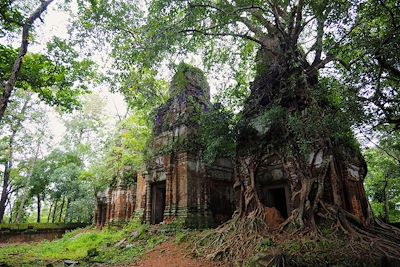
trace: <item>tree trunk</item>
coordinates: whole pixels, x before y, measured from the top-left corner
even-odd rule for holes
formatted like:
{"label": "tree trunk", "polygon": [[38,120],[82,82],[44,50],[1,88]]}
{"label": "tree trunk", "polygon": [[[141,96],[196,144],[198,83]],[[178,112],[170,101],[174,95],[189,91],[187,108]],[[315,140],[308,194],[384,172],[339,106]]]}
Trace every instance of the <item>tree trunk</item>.
{"label": "tree trunk", "polygon": [[47,223],[51,222],[50,221],[51,215],[52,214],[53,202],[50,204],[50,206],[47,219]]}
{"label": "tree trunk", "polygon": [[62,202],[60,209],[59,218],[58,217],[58,222],[61,222],[62,215],[64,207],[65,201],[65,197],[63,197]]}
{"label": "tree trunk", "polygon": [[0,100],[0,122],[2,121],[4,114],[6,110],[16,82],[18,78],[20,70],[22,65],[23,59],[26,55],[29,42],[29,33],[36,19],[38,19],[41,15],[47,8],[50,3],[55,0],[48,0],[46,1],[42,1],[40,5],[27,19],[24,24],[22,28],[22,34],[21,43],[18,55],[15,61],[12,69],[11,74],[5,86],[2,91],[2,94]]}
{"label": "tree trunk", "polygon": [[52,218],[52,223],[56,222],[55,221],[55,217],[57,208],[57,204],[58,200],[56,200],[54,204]]}
{"label": "tree trunk", "polygon": [[35,166],[36,163],[39,155],[40,149],[42,143],[42,139],[40,138],[38,141],[35,152],[32,164],[29,171],[28,177],[26,181],[26,186],[28,186],[23,195],[21,202],[21,204],[17,213],[16,220],[17,223],[20,223],[20,217],[22,214],[25,207],[25,204],[28,197],[29,194],[30,196],[29,188],[30,182],[32,178]]}
{"label": "tree trunk", "polygon": [[41,203],[40,194],[37,194],[37,221],[36,219],[37,223],[39,223],[41,222]]}
{"label": "tree trunk", "polygon": [[64,218],[63,222],[66,223],[66,220],[69,208],[70,203],[70,199],[68,198],[67,198],[65,211]]}
{"label": "tree trunk", "polygon": [[[6,206],[5,207],[6,202],[9,197],[9,193],[8,191],[10,184],[10,174],[12,169],[13,163],[14,147],[14,143],[16,135],[20,128],[22,123],[22,119],[18,117],[18,119],[15,124],[16,125],[11,125],[11,133],[8,145],[8,157],[3,174],[3,182],[2,193],[0,199],[0,224],[3,220]],[[27,99],[21,109],[20,114],[25,114],[30,99]],[[0,117],[0,121],[1,123],[1,119]]]}
{"label": "tree trunk", "polygon": [[13,214],[12,209],[12,205],[10,200],[10,213],[9,222],[11,225],[12,221]]}
{"label": "tree trunk", "polygon": [[3,180],[2,191],[0,199],[0,223],[4,222],[3,221],[6,206],[5,206],[7,198],[7,192],[9,180],[9,173],[7,164],[6,163],[6,168],[3,175]]}
{"label": "tree trunk", "polygon": [[21,223],[21,218],[24,211],[26,199],[27,199],[27,192],[24,192],[23,196],[22,194],[22,198],[16,214],[15,222],[17,223]]}
{"label": "tree trunk", "polygon": [[14,128],[13,130],[9,140],[8,147],[9,150],[8,155],[8,160],[7,160],[3,174],[3,178],[2,193],[0,199],[0,223],[4,222],[3,221],[6,206],[6,202],[9,196],[8,194],[8,190],[10,183],[10,175],[13,163],[13,150],[14,140],[17,132]]}

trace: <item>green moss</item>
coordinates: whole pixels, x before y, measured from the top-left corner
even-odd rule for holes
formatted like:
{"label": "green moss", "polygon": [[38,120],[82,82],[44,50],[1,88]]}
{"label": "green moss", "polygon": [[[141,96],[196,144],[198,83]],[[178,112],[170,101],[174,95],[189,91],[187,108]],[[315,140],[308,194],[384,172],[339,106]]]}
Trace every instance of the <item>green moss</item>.
{"label": "green moss", "polygon": [[267,132],[272,128],[270,127],[279,127],[283,125],[279,125],[286,120],[287,114],[286,110],[279,106],[277,106],[270,109],[265,110],[263,113],[251,120],[250,125],[261,135],[265,134]]}
{"label": "green moss", "polygon": [[208,88],[208,84],[205,76],[203,71],[200,69],[191,65],[182,62],[177,66],[177,70],[175,74],[172,79],[171,86],[171,97],[174,97],[179,94],[184,90],[186,89],[189,84],[190,80],[196,81],[196,82],[200,88],[204,89]]}

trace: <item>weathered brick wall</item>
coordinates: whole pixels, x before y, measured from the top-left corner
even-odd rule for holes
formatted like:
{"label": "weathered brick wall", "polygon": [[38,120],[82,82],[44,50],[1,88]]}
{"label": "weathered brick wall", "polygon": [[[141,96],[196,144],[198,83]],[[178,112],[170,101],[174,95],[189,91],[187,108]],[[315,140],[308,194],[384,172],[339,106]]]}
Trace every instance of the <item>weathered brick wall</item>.
{"label": "weathered brick wall", "polygon": [[105,192],[98,193],[97,197],[97,202],[95,214],[94,219],[96,226],[100,228],[109,223],[113,222],[117,222],[126,221],[130,219],[134,211],[136,195],[136,188],[133,186],[122,186],[120,185],[116,187],[107,189]]}

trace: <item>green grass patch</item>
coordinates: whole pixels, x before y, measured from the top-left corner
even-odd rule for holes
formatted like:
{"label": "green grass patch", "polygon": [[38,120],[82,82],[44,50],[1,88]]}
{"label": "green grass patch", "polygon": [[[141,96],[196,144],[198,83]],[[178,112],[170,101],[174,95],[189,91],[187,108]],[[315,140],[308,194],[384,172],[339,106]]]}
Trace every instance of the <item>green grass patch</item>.
{"label": "green grass patch", "polygon": [[13,223],[9,224],[0,224],[0,231],[14,231],[35,230],[44,230],[65,229],[73,229],[79,227],[83,227],[86,225],[84,224],[78,224],[70,223],[72,224],[58,223],[22,223],[18,224]]}
{"label": "green grass patch", "polygon": [[12,245],[0,248],[0,262],[13,266],[46,266],[46,264],[51,263],[55,265],[60,264],[65,260],[70,260],[79,261],[81,267],[95,263],[114,264],[121,264],[134,262],[137,257],[161,243],[167,240],[167,236],[162,231],[152,232],[148,225],[144,225],[134,221],[121,228],[117,226],[106,228],[102,230],[90,229],[81,229],[70,232],[66,234],[60,239],[49,242],[48,241],[39,243],[18,245]]}

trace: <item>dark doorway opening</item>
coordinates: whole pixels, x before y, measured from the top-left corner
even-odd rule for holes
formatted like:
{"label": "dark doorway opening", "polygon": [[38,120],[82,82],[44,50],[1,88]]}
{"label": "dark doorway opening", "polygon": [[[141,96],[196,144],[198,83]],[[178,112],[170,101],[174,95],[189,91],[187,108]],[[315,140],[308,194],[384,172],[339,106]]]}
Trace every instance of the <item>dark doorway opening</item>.
{"label": "dark doorway opening", "polygon": [[261,200],[264,205],[268,207],[273,207],[277,209],[280,213],[283,218],[287,218],[288,216],[287,199],[286,191],[284,186],[278,186],[270,187],[266,186],[261,189]]}
{"label": "dark doorway opening", "polygon": [[154,224],[158,224],[163,221],[165,205],[166,189],[166,183],[167,182],[163,181],[161,182],[153,183],[151,186],[152,208],[151,217],[151,223]]}
{"label": "dark doorway opening", "polygon": [[233,198],[233,194],[232,190],[233,186],[231,182],[217,181],[210,181],[210,193],[209,206],[211,210],[214,222],[217,226],[231,219],[235,208],[234,204],[232,200]]}

